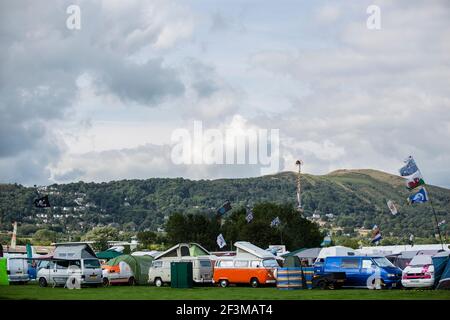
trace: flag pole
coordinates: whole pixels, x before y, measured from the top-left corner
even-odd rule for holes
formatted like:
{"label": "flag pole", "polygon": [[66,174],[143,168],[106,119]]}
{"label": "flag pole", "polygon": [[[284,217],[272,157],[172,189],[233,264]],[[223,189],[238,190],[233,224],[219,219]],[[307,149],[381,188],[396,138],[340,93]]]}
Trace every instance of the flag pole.
{"label": "flag pole", "polygon": [[431,198],[429,196],[429,202],[432,209],[433,214],[436,225],[436,226],[438,233],[442,249],[444,250],[444,247],[441,233],[437,217]]}

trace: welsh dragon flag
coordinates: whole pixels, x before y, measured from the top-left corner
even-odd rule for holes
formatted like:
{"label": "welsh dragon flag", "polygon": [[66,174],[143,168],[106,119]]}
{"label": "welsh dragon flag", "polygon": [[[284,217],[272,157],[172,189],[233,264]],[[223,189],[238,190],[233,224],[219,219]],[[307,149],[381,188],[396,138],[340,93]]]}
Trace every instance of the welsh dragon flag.
{"label": "welsh dragon flag", "polygon": [[407,177],[407,182],[406,182],[408,190],[412,190],[420,186],[425,184],[425,183],[421,174],[420,171],[417,171],[411,175]]}

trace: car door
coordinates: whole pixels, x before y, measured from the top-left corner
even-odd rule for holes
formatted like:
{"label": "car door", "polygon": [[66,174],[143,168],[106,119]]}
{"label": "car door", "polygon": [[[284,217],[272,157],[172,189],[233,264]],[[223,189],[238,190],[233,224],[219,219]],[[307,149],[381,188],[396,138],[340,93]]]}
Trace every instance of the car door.
{"label": "car door", "polygon": [[358,258],[346,257],[342,257],[340,267],[341,271],[346,273],[346,279],[345,286],[349,286],[354,287],[361,286],[360,264],[360,259]]}
{"label": "car door", "polygon": [[376,271],[377,267],[372,260],[373,259],[367,258],[362,258],[361,263],[361,271],[360,273],[358,282],[362,285],[363,285],[367,286],[367,282],[368,278],[372,276]]}
{"label": "car door", "polygon": [[66,282],[68,278],[68,273],[69,261],[67,260],[57,260],[55,262],[53,270],[50,272],[52,273],[51,277],[51,281],[57,284],[58,285],[64,285]]}

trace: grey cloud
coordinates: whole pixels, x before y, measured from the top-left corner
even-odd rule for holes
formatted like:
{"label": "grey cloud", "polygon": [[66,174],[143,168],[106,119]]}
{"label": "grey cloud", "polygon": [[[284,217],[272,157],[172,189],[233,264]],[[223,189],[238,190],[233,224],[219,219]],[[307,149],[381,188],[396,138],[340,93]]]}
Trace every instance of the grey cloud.
{"label": "grey cloud", "polygon": [[[183,95],[185,86],[178,78],[177,70],[166,66],[160,57],[137,62],[129,57],[152,43],[156,43],[169,20],[162,19],[156,24],[148,16],[153,15],[156,19],[159,12],[163,12],[169,19],[170,13],[163,2],[156,2],[153,8],[147,1],[136,1],[127,5],[116,2],[94,3],[86,1],[79,2],[82,9],[82,29],[73,31],[66,28],[66,9],[73,1],[56,1],[50,6],[31,1],[5,1],[0,4],[0,93],[0,156],[2,172],[0,179],[10,182],[25,182],[46,183],[50,175],[48,165],[57,161],[65,149],[64,143],[58,140],[57,134],[52,128],[52,121],[64,121],[78,97],[76,80],[82,74],[90,72],[95,78],[99,93],[114,94],[126,103],[133,102],[149,106],[155,106],[166,99]],[[134,12],[135,19],[130,19]]]}

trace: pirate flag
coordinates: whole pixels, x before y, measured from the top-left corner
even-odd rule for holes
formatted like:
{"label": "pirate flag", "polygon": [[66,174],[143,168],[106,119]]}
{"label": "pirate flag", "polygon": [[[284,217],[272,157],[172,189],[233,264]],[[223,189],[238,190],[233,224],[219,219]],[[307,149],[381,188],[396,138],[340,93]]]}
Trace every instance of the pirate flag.
{"label": "pirate flag", "polygon": [[43,208],[50,207],[50,203],[47,195],[43,197],[39,198],[35,200],[34,199],[34,203],[35,207],[39,208]]}
{"label": "pirate flag", "polygon": [[219,216],[223,216],[224,214],[232,209],[230,201],[227,200],[217,211],[217,213]]}

